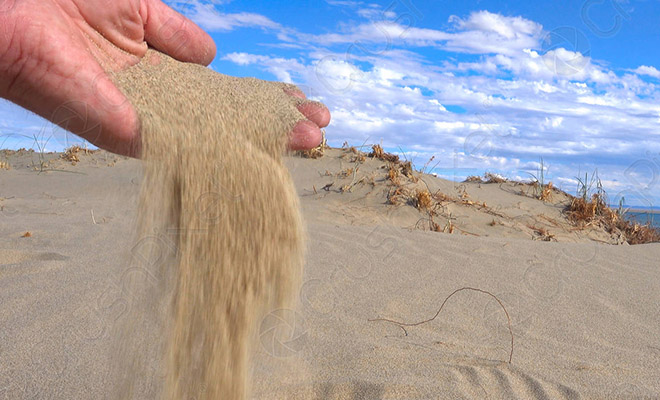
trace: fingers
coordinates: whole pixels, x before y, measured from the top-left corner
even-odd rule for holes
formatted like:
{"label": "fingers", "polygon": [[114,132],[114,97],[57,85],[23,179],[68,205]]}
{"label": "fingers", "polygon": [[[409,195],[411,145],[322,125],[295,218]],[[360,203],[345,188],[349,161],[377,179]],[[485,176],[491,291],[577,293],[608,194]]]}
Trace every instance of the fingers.
{"label": "fingers", "polygon": [[325,105],[319,102],[305,100],[307,99],[304,93],[296,87],[292,85],[286,85],[283,90],[289,95],[303,100],[297,106],[298,110],[308,119],[313,122],[321,128],[327,127],[329,125],[331,118],[331,114]]}
{"label": "fingers", "polygon": [[308,119],[316,124],[318,127],[323,128],[328,126],[330,122],[331,116],[329,110],[322,103],[310,101],[305,101],[300,103],[297,107],[300,112]]}
{"label": "fingers", "polygon": [[285,93],[289,94],[288,95],[302,99],[306,99],[306,95],[300,90],[296,87],[290,87],[288,84],[284,89]]}
{"label": "fingers", "polygon": [[298,110],[307,118],[307,121],[300,121],[294,128],[289,144],[290,150],[306,150],[311,149],[319,145],[322,139],[322,134],[320,129],[329,125],[331,118],[330,113],[326,106],[319,102],[306,100],[305,94],[296,87],[292,85],[284,85],[283,90],[290,96],[301,99],[297,106]]}
{"label": "fingers", "polygon": [[151,46],[164,53],[180,61],[209,65],[216,56],[216,46],[211,37],[194,23],[165,4],[160,0],[146,0],[147,8],[144,16],[145,22],[145,40]]}
{"label": "fingers", "polygon": [[[89,90],[79,90],[67,97],[74,100],[65,101],[57,107],[49,119],[56,124],[80,136],[99,147],[117,154],[133,157],[140,157],[140,146],[139,123],[136,111],[125,96],[102,70],[97,70]],[[91,78],[92,67],[79,79],[81,84]]]}
{"label": "fingers", "polygon": [[322,134],[319,127],[313,122],[304,120],[297,123],[294,128],[289,141],[289,150],[306,150],[311,149],[319,145],[322,139]]}

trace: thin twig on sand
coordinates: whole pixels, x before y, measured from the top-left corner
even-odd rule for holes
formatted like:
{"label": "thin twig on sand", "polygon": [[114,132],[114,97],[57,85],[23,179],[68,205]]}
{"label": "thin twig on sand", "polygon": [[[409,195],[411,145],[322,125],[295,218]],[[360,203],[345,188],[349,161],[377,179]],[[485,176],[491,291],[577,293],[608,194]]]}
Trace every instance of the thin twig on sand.
{"label": "thin twig on sand", "polygon": [[456,290],[448,296],[445,299],[437,312],[432,318],[422,321],[414,323],[406,323],[384,318],[370,319],[367,321],[372,322],[380,321],[392,323],[400,327],[408,337],[408,333],[405,327],[412,327],[421,325],[432,321],[436,319],[449,299],[457,293],[465,290],[473,291],[489,295],[497,301],[504,311],[507,318],[509,331],[511,338],[511,346],[508,363],[510,364],[512,360],[514,348],[514,337],[512,329],[511,320],[508,312],[504,305],[497,296],[487,291],[481,289],[469,287],[465,287]]}

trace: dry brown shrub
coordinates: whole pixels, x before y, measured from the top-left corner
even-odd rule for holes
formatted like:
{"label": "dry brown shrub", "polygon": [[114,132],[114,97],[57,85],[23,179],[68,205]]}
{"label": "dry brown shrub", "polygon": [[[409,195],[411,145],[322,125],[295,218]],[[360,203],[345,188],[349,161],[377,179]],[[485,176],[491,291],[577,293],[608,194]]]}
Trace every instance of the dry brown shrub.
{"label": "dry brown shrub", "polygon": [[600,194],[594,194],[591,199],[587,201],[582,197],[572,199],[571,203],[565,211],[570,222],[581,228],[588,226],[598,226],[604,228],[608,233],[613,234],[620,233],[628,244],[632,245],[650,243],[660,242],[660,231],[649,224],[644,225],[624,219],[618,213],[607,206],[604,196]]}
{"label": "dry brown shrub", "polygon": [[324,156],[324,152],[323,148],[316,147],[316,148],[311,149],[297,152],[297,154],[304,158],[312,159],[316,159],[320,158]]}
{"label": "dry brown shrub", "polygon": [[348,168],[344,170],[339,172],[337,175],[337,176],[347,178],[345,177],[349,177],[353,175],[355,170],[352,168]]}
{"label": "dry brown shrub", "polygon": [[400,172],[398,168],[395,164],[389,164],[388,167],[388,180],[392,182],[395,186],[400,184]]}
{"label": "dry brown shrub", "polygon": [[495,174],[491,173],[487,173],[484,175],[485,179],[485,183],[489,184],[492,183],[504,183],[508,181],[504,178]]}
{"label": "dry brown shrub", "polygon": [[437,191],[437,192],[433,194],[433,199],[437,202],[453,202],[456,200],[451,197],[439,191]]}
{"label": "dry brown shrub", "polygon": [[352,160],[352,162],[362,163],[366,161],[366,158],[365,153],[361,152],[358,152]]}
{"label": "dry brown shrub", "polygon": [[582,227],[593,223],[596,218],[598,205],[602,205],[602,201],[599,196],[595,195],[592,200],[588,201],[583,198],[573,198],[567,212],[569,220],[578,226]]}
{"label": "dry brown shrub", "polygon": [[546,201],[551,201],[552,199],[552,194],[554,187],[552,182],[549,182],[543,189],[539,197],[539,200]]}
{"label": "dry brown shrub", "polygon": [[376,144],[372,146],[372,152],[368,155],[371,157],[381,159],[385,153],[381,145],[377,144]]}
{"label": "dry brown shrub", "polygon": [[414,178],[412,164],[410,161],[405,162],[401,163],[401,173],[411,179]]}
{"label": "dry brown shrub", "polygon": [[433,215],[430,215],[430,230],[434,232],[442,232],[443,230],[441,226],[433,220]]}
{"label": "dry brown shrub", "polygon": [[322,134],[322,139],[319,145],[309,150],[298,151],[297,154],[304,158],[317,159],[323,157],[325,149],[328,148],[325,134],[325,130],[321,130]]}
{"label": "dry brown shrub", "polygon": [[551,234],[546,228],[542,227],[533,226],[529,225],[528,228],[529,228],[533,231],[535,235],[534,239],[536,240],[549,241],[556,241],[555,235]]}
{"label": "dry brown shrub", "polygon": [[482,183],[484,182],[482,178],[478,176],[469,176],[463,181],[466,182]]}
{"label": "dry brown shrub", "polygon": [[433,202],[432,201],[432,196],[428,190],[416,190],[415,194],[413,198],[414,206],[419,210],[431,210]]}
{"label": "dry brown shrub", "polygon": [[468,201],[470,197],[466,190],[464,189],[461,194],[460,197],[461,200],[463,200],[463,202],[467,202]]}
{"label": "dry brown shrub", "polygon": [[75,145],[66,149],[64,153],[59,157],[66,161],[71,162],[72,165],[76,165],[80,160],[80,154],[94,154],[99,150],[89,150],[85,148],[81,147],[77,145]]}
{"label": "dry brown shrub", "polygon": [[660,232],[658,229],[654,228],[649,225],[641,225],[637,223],[629,223],[628,228],[626,231],[626,238],[629,244],[633,245],[660,242]]}
{"label": "dry brown shrub", "polygon": [[372,146],[372,152],[367,156],[389,162],[395,163],[399,163],[399,158],[397,155],[385,152],[381,145],[377,144]]}
{"label": "dry brown shrub", "polygon": [[407,203],[410,199],[410,194],[408,190],[404,188],[400,187],[395,187],[388,192],[388,202],[393,205],[402,205]]}
{"label": "dry brown shrub", "polygon": [[360,182],[368,184],[375,188],[376,184],[375,178],[376,178],[375,174],[372,173],[371,175],[363,177]]}

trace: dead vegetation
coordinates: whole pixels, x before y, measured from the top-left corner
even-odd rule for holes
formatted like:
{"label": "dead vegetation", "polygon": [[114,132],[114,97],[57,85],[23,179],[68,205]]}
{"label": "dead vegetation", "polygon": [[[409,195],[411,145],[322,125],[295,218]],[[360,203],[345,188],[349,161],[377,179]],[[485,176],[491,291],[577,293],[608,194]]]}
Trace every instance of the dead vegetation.
{"label": "dead vegetation", "polygon": [[557,241],[554,234],[552,234],[545,228],[536,226],[528,225],[528,229],[529,227],[533,232],[533,240],[538,240],[550,242],[551,241]]}
{"label": "dead vegetation", "polygon": [[96,153],[99,150],[90,150],[77,145],[75,145],[66,149],[64,153],[59,157],[62,159],[70,163],[75,166],[76,164],[80,162],[80,155],[83,154],[87,155]]}
{"label": "dead vegetation", "polygon": [[321,130],[322,134],[322,139],[320,144],[316,147],[309,150],[299,151],[296,153],[300,156],[304,158],[317,159],[323,157],[326,149],[328,148],[325,133],[325,129]]}
{"label": "dead vegetation", "polygon": [[624,241],[631,245],[660,242],[660,231],[649,224],[645,225],[630,221],[608,206],[602,193],[596,193],[588,200],[582,197],[573,197],[570,204],[565,211],[568,219],[580,229],[591,227],[601,228],[610,234],[615,235],[620,235]]}
{"label": "dead vegetation", "polygon": [[541,189],[541,193],[539,196],[539,200],[546,201],[548,202],[552,200],[552,195],[554,187],[552,182],[549,182],[545,187]]}
{"label": "dead vegetation", "polygon": [[428,211],[432,209],[433,204],[431,195],[428,190],[416,190],[413,199],[413,204],[418,210],[423,211]]}
{"label": "dead vegetation", "polygon": [[407,323],[385,318],[368,319],[369,322],[385,322],[394,324],[401,328],[405,336],[408,336],[407,328],[419,326],[434,321],[440,314],[451,297],[462,291],[469,291],[476,292],[487,295],[496,300],[502,309],[507,319],[507,323],[510,336],[510,348],[508,362],[511,365],[514,351],[514,337],[510,315],[507,309],[499,298],[491,292],[477,288],[469,287],[464,287],[454,291],[448,296],[444,300],[438,310],[433,317],[416,323]]}
{"label": "dead vegetation", "polygon": [[607,196],[597,172],[595,170],[590,179],[586,173],[584,179],[578,177],[577,197],[570,196],[571,200],[570,205],[566,208],[565,213],[570,221],[580,229],[591,227],[603,229],[612,236],[617,236],[630,245],[660,242],[660,231],[649,224],[644,225],[624,219],[623,198],[618,210],[614,210],[608,206]]}
{"label": "dead vegetation", "polygon": [[499,175],[489,172],[484,174],[484,177],[476,176],[469,176],[463,181],[466,182],[478,183],[491,184],[497,184],[504,183],[508,181],[507,179]]}
{"label": "dead vegetation", "polygon": [[10,170],[11,168],[10,164],[8,162],[0,161],[0,170],[4,169],[6,170]]}
{"label": "dead vegetation", "polygon": [[[464,181],[483,184],[507,184],[529,188],[526,193],[523,188],[522,194],[561,207],[560,204],[569,204],[563,211],[564,218],[561,222],[543,215],[537,217],[547,219],[552,226],[553,233],[535,218],[528,222],[517,223],[507,214],[488,206],[485,202],[473,200],[468,192],[469,185],[458,185],[455,194],[449,194],[439,191],[433,192],[422,178],[423,173],[415,171],[411,161],[401,159],[396,155],[388,153],[378,144],[373,145],[369,153],[361,152],[357,147],[350,147],[345,142],[341,159],[349,159],[353,164],[337,172],[332,173],[327,170],[325,175],[345,180],[341,183],[336,181],[314,192],[329,191],[332,186],[339,193],[351,192],[359,184],[369,184],[373,187],[377,187],[377,182],[384,182],[388,187],[386,194],[387,204],[394,206],[412,206],[423,215],[414,227],[420,229],[438,232],[453,233],[457,231],[463,234],[476,235],[458,227],[450,211],[454,206],[469,207],[493,217],[491,221],[484,224],[493,227],[516,227],[524,231],[531,230],[532,239],[543,241],[557,241],[558,232],[568,232],[590,228],[611,235],[611,240],[607,239],[607,243],[622,243],[637,244],[653,242],[660,242],[660,232],[653,227],[628,221],[620,210],[616,211],[609,208],[599,180],[595,178],[596,195],[589,196],[592,185],[586,183],[587,177],[581,180],[584,184],[578,190],[578,197],[574,197],[556,188],[552,182],[545,182],[545,166],[542,160],[539,170],[531,182],[526,183],[513,181],[493,173],[486,173],[483,177],[471,176]],[[384,164],[368,176],[359,169],[368,159],[382,160]],[[568,198],[571,203],[564,203]]]}
{"label": "dead vegetation", "polygon": [[372,151],[368,155],[369,157],[379,159],[387,162],[396,163],[400,162],[399,156],[394,154],[388,153],[384,151],[381,145],[377,144],[372,146]]}
{"label": "dead vegetation", "polygon": [[387,167],[388,171],[388,180],[394,185],[400,185],[401,181],[400,182],[401,173],[399,168],[393,163],[389,163]]}
{"label": "dead vegetation", "polygon": [[17,150],[5,149],[0,150],[0,154],[1,154],[6,157],[10,156],[19,155],[31,154],[34,153],[34,149],[29,149],[21,148]]}

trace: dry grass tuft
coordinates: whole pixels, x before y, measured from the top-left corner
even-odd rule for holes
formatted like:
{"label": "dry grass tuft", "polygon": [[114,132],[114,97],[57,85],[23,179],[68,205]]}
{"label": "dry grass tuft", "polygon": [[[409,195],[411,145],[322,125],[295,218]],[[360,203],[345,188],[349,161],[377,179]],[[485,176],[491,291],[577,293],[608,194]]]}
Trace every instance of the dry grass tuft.
{"label": "dry grass tuft", "polygon": [[372,146],[372,152],[367,156],[374,158],[393,163],[399,163],[399,158],[397,155],[385,152],[381,145],[377,144]]}
{"label": "dry grass tuft", "polygon": [[413,198],[413,202],[415,207],[419,210],[430,210],[433,204],[432,200],[432,196],[428,190],[417,190]]}
{"label": "dry grass tuft", "polygon": [[27,231],[29,232],[26,232],[20,237],[24,238],[28,238],[32,237],[32,236],[31,232]]}
{"label": "dry grass tuft", "polygon": [[354,174],[355,170],[354,168],[348,168],[344,170],[339,172],[337,175],[338,176],[344,178],[352,176]]}
{"label": "dry grass tuft", "polygon": [[59,157],[66,161],[71,162],[72,165],[76,165],[80,160],[79,154],[93,154],[97,152],[97,150],[89,150],[85,148],[81,147],[77,145],[75,145],[66,149],[64,153]]}
{"label": "dry grass tuft", "polygon": [[585,200],[585,197],[573,197],[571,203],[565,211],[569,220],[574,224],[580,228],[585,228],[589,226],[596,226],[604,228],[610,234],[620,233],[626,242],[632,245],[649,243],[660,242],[660,231],[649,224],[643,225],[626,220],[614,210],[607,206],[604,193],[600,192],[593,195],[590,200]]}
{"label": "dry grass tuft", "polygon": [[6,157],[16,155],[22,155],[26,154],[35,153],[34,152],[33,148],[28,150],[24,148],[21,148],[17,150],[5,149],[0,150],[0,154],[1,154]]}
{"label": "dry grass tuft", "polygon": [[556,241],[555,235],[551,234],[546,228],[529,225],[528,224],[528,228],[529,228],[533,231],[535,236],[533,238],[534,240],[551,241]]}
{"label": "dry grass tuft", "polygon": [[447,222],[445,227],[443,230],[443,232],[447,233],[452,234],[454,233],[455,227],[450,217]]}
{"label": "dry grass tuft", "polygon": [[541,190],[541,194],[539,196],[539,200],[546,201],[551,201],[552,199],[552,194],[554,187],[552,182],[550,182]]}
{"label": "dry grass tuft", "polygon": [[444,202],[455,202],[456,200],[448,195],[439,191],[437,191],[437,192],[433,194],[433,199],[439,203]]}
{"label": "dry grass tuft", "polygon": [[388,193],[387,199],[390,204],[395,205],[402,205],[407,204],[410,198],[410,192],[406,189],[402,187],[398,186],[391,189]]}
{"label": "dry grass tuft", "polygon": [[469,176],[463,181],[465,182],[482,183],[484,182],[482,178],[478,176]]}
{"label": "dry grass tuft", "polygon": [[369,155],[370,157],[375,158],[382,159],[385,153],[381,145],[377,144],[372,146],[372,151]]}
{"label": "dry grass tuft", "polygon": [[484,183],[488,184],[497,183],[504,183],[508,181],[501,176],[493,173],[485,173],[483,178],[479,176],[469,176],[462,182],[467,183],[467,182],[476,183]]}
{"label": "dry grass tuft", "polygon": [[491,173],[487,173],[484,175],[485,181],[485,183],[489,184],[494,183],[498,183],[496,184],[508,182],[506,181],[508,180],[498,175]]}
{"label": "dry grass tuft", "polygon": [[0,161],[0,169],[10,170],[11,168],[10,164],[8,162]]}
{"label": "dry grass tuft", "polygon": [[366,157],[365,153],[359,151],[351,161],[352,162],[358,163],[362,163],[366,161]]}
{"label": "dry grass tuft", "polygon": [[325,130],[321,130],[322,134],[322,140],[320,144],[316,147],[309,150],[299,151],[298,150],[297,154],[304,158],[317,159],[323,157],[325,149],[328,148],[325,134]]}
{"label": "dry grass tuft", "polygon": [[317,159],[323,157],[324,153],[323,149],[319,149],[318,147],[309,150],[299,151],[298,154],[299,155],[303,158],[313,159]]}
{"label": "dry grass tuft", "polygon": [[401,170],[402,174],[411,179],[415,182],[418,180],[413,176],[413,171],[412,162],[409,161],[401,163]]}
{"label": "dry grass tuft", "polygon": [[400,171],[396,165],[397,164],[390,163],[388,166],[388,177],[387,175],[388,180],[392,182],[395,185],[400,185],[400,178],[401,174]]}

